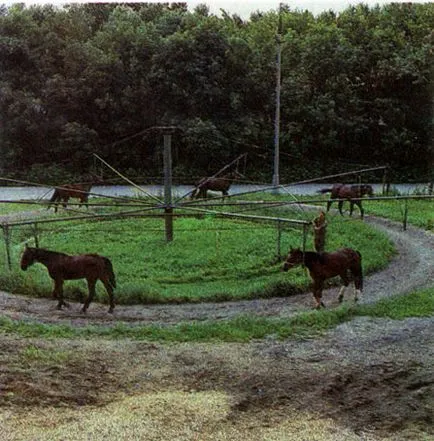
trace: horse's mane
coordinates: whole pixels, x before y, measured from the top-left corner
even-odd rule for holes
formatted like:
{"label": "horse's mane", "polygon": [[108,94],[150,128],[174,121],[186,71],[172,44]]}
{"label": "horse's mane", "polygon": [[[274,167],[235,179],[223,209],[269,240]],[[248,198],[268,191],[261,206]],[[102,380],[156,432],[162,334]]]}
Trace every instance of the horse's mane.
{"label": "horse's mane", "polygon": [[61,252],[59,252],[42,248],[28,248],[34,251],[38,254],[46,254],[55,255],[68,256],[68,254]]}

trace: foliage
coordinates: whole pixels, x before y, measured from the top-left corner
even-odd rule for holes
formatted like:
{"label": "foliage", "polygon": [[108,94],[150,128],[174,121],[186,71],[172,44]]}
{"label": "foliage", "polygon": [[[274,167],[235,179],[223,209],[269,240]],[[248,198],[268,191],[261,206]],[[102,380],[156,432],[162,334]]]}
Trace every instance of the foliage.
{"label": "foliage", "polygon": [[[0,15],[0,108],[1,170],[3,176],[23,178],[31,171],[32,179],[47,183],[59,183],[63,176],[86,174],[93,166],[92,153],[97,153],[114,166],[137,176],[161,176],[161,135],[151,127],[172,124],[182,128],[174,137],[174,164],[184,180],[192,180],[192,171],[200,175],[208,174],[242,153],[249,153],[248,176],[270,181],[273,158],[273,124],[275,105],[276,12],[255,13],[248,21],[226,14],[216,17],[203,4],[190,13],[184,4],[103,3],[99,4],[70,4],[63,6],[17,4],[2,8]],[[432,57],[434,18],[434,3],[393,3],[371,8],[363,4],[351,6],[339,14],[328,12],[315,17],[311,13],[283,7],[282,12],[281,175],[287,181],[345,171],[357,165],[391,165],[393,179],[432,180]]]}

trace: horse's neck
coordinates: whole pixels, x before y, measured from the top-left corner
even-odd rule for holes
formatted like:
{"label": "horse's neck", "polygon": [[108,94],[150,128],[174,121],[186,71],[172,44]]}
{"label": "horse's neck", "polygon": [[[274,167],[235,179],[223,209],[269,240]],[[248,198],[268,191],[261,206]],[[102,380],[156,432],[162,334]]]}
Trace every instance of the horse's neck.
{"label": "horse's neck", "polygon": [[231,174],[227,174],[227,175],[222,176],[222,178],[226,183],[231,184],[233,182],[234,178],[235,177]]}
{"label": "horse's neck", "polygon": [[311,267],[314,263],[321,262],[321,255],[318,253],[310,251],[306,251],[308,252],[304,252],[304,263],[306,267],[311,268]]}
{"label": "horse's neck", "polygon": [[58,259],[61,256],[66,256],[66,254],[51,251],[47,250],[39,250],[35,258],[36,261],[46,266],[49,266],[54,259]]}

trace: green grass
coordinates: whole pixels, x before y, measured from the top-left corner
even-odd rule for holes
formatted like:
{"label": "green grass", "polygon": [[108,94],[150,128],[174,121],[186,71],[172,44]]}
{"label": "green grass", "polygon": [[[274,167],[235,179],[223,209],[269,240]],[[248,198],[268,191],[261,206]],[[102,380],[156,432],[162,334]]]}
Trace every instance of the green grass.
{"label": "green grass", "polygon": [[2,215],[19,212],[27,211],[31,211],[40,209],[42,207],[38,204],[30,203],[24,203],[20,201],[19,203],[12,203],[14,202],[6,203],[0,203],[0,215]]}
{"label": "green grass", "polygon": [[399,200],[377,201],[371,201],[367,200],[363,202],[366,212],[369,214],[390,219],[399,222],[403,222],[406,209],[407,211],[407,221],[408,223],[417,227],[432,231],[434,231],[434,199],[415,199],[407,200],[397,199]]}
{"label": "green grass", "polygon": [[[240,316],[231,320],[187,323],[182,323],[172,326],[159,326],[155,325],[131,327],[123,324],[119,324],[112,327],[91,326],[80,328],[64,325],[51,325],[22,321],[13,320],[5,317],[0,317],[0,332],[18,334],[23,337],[30,338],[92,338],[101,337],[111,339],[125,339],[171,342],[199,342],[210,341],[245,342],[270,336],[280,339],[293,338],[309,338],[317,336],[342,323],[349,321],[357,316],[386,317],[393,319],[403,319],[411,317],[429,317],[434,315],[434,287],[402,296],[389,298],[372,305],[349,306],[345,305],[335,309],[305,312],[288,319],[279,319],[244,316]],[[35,353],[31,349],[26,352],[26,357],[43,357],[44,354]]]}
{"label": "green grass", "polygon": [[[163,219],[146,218],[125,219],[106,222],[66,222],[40,227],[40,246],[72,254],[94,252],[107,256],[112,260],[117,278],[116,302],[122,304],[172,303],[248,299],[262,297],[291,295],[307,289],[310,281],[305,271],[300,268],[287,273],[280,272],[282,262],[277,259],[277,230],[276,225],[224,219],[209,215],[204,218],[179,218],[174,220],[174,240],[170,243],[165,242]],[[330,222],[326,247],[331,250],[344,246],[353,247],[362,253],[365,274],[384,268],[394,253],[394,248],[386,236],[360,221],[337,217]],[[16,229],[13,234],[14,244],[12,248],[13,271],[0,273],[0,282],[3,289],[35,296],[49,296],[52,289],[52,282],[43,266],[37,263],[24,273],[17,267],[24,244],[32,235],[31,227]],[[290,246],[302,246],[302,231],[298,228],[286,227],[282,233],[281,244],[282,253],[286,253]],[[87,291],[85,281],[73,281],[65,283],[66,296],[80,301]],[[302,211],[288,212],[276,209],[265,212],[269,216],[284,216],[311,221],[316,214]],[[100,286],[97,295],[97,301],[106,301],[105,294]],[[313,238],[310,231],[307,241],[307,247],[312,249]]]}

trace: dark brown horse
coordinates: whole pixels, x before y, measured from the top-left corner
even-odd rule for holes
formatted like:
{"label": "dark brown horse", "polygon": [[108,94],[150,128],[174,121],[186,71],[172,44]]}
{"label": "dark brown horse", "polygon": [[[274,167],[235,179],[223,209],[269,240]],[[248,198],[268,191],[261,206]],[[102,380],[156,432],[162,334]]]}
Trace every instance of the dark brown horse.
{"label": "dark brown horse", "polygon": [[75,198],[80,200],[79,205],[85,204],[87,208],[87,205],[90,191],[94,183],[78,183],[74,184],[66,184],[55,188],[49,204],[47,208],[48,210],[54,203],[54,211],[57,212],[58,208],[58,204],[62,202],[63,207],[66,208],[68,202],[70,198]]}
{"label": "dark brown horse", "polygon": [[46,266],[50,276],[54,282],[53,297],[58,299],[57,309],[61,309],[63,305],[68,306],[63,299],[63,285],[65,280],[87,279],[89,294],[81,311],[86,312],[95,294],[95,288],[97,280],[101,280],[105,287],[109,296],[110,306],[108,313],[112,313],[114,308],[114,299],[113,290],[116,286],[115,277],[111,261],[106,257],[95,254],[90,254],[76,255],[72,256],[62,253],[39,248],[34,248],[26,246],[21,259],[21,269],[25,270],[36,261]]}
{"label": "dark brown horse", "polygon": [[228,191],[232,183],[238,176],[237,172],[232,172],[219,177],[212,177],[202,178],[199,182],[195,184],[195,188],[192,193],[191,196],[192,199],[203,198],[207,198],[207,194],[208,190],[222,192],[222,197],[228,196]]}
{"label": "dark brown horse", "polygon": [[364,216],[364,212],[363,210],[361,198],[366,195],[370,196],[370,198],[374,194],[372,186],[367,184],[360,184],[348,185],[340,184],[336,184],[331,188],[325,188],[318,191],[323,194],[331,191],[330,199],[327,203],[327,211],[329,211],[332,203],[336,200],[338,200],[338,204],[339,212],[343,215],[342,209],[344,200],[348,200],[350,203],[350,216],[352,216],[354,205],[358,205],[362,219]]}
{"label": "dark brown horse", "polygon": [[343,248],[333,252],[328,252],[320,253],[309,251],[302,252],[299,248],[295,249],[291,249],[284,264],[282,270],[287,271],[297,265],[305,265],[308,269],[313,282],[313,294],[315,298],[317,308],[325,306],[321,300],[325,280],[339,275],[344,285],[339,292],[339,302],[342,302],[345,289],[349,284],[352,279],[354,281],[355,291],[355,302],[363,288],[363,275],[361,261],[361,254],[357,251],[350,248]]}

